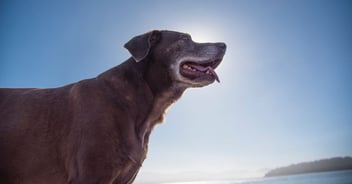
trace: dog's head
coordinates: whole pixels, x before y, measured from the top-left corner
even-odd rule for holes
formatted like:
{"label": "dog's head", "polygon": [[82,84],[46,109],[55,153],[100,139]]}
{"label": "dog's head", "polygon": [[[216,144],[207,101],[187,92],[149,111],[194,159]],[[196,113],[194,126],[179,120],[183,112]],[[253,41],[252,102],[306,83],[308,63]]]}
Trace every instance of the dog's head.
{"label": "dog's head", "polygon": [[219,82],[219,79],[214,70],[220,63],[225,53],[226,47],[225,43],[197,43],[192,40],[189,34],[170,31],[152,31],[133,38],[125,44],[125,48],[129,51],[136,62],[151,62],[147,65],[152,66],[149,72],[153,72],[154,78],[162,80],[168,78],[179,85],[186,87],[200,87],[208,85],[214,82],[215,80]]}

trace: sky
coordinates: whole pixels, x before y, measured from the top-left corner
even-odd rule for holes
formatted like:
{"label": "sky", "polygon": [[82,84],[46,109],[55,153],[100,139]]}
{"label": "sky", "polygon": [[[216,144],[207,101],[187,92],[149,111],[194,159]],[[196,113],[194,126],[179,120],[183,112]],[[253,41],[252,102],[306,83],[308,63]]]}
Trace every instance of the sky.
{"label": "sky", "polygon": [[222,83],[215,83],[207,87],[187,90],[181,99],[169,108],[164,123],[156,127],[151,136],[148,155],[136,180],[137,184],[187,180],[230,179],[261,176],[270,169],[295,163],[339,156],[352,156],[352,1],[333,0],[222,0],[188,1],[184,0],[172,1],[111,1],[94,1],[64,0],[56,1],[34,0],[1,0],[0,5],[0,87],[13,88],[33,87],[44,88],[58,87],[84,79],[93,77],[121,63],[131,56],[122,46],[132,37],[154,29],[163,30],[172,30],[190,33],[196,42],[226,42],[227,52],[222,63],[216,70]]}

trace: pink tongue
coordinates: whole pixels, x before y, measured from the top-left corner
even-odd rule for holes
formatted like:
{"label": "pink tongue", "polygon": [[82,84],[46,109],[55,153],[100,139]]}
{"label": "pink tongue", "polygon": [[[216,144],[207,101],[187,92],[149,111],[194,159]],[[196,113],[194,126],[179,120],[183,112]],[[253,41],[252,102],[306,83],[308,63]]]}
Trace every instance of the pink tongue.
{"label": "pink tongue", "polygon": [[209,66],[205,67],[198,65],[191,65],[191,66],[199,71],[204,72],[208,70],[213,74],[211,75],[214,75],[217,82],[221,82],[220,81],[217,74],[216,73],[213,68]]}

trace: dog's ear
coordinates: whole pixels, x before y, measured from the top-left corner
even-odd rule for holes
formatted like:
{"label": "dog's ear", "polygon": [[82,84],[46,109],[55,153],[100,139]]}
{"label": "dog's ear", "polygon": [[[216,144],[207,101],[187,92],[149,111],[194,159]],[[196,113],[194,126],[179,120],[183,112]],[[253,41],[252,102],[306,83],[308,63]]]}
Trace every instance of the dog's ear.
{"label": "dog's ear", "polygon": [[142,60],[147,57],[150,51],[151,47],[157,43],[160,39],[161,32],[159,31],[153,30],[155,31],[151,31],[142,35],[137,36],[133,38],[124,45],[124,46],[130,53],[136,62],[138,62]]}

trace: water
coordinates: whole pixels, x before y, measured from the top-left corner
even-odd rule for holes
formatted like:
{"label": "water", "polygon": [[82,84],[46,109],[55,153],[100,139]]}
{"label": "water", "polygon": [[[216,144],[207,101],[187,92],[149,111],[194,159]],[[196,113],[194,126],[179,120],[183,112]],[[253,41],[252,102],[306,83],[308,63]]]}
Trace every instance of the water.
{"label": "water", "polygon": [[328,172],[316,173],[306,174],[296,175],[286,176],[267,178],[255,181],[240,182],[240,184],[352,184],[352,170],[347,170],[349,171],[342,171]]}
{"label": "water", "polygon": [[255,179],[243,181],[222,181],[214,182],[216,181],[202,182],[194,182],[174,183],[177,184],[352,184],[352,170],[349,170],[345,171],[341,171],[327,172],[315,173],[305,174],[286,176],[274,177]]}

